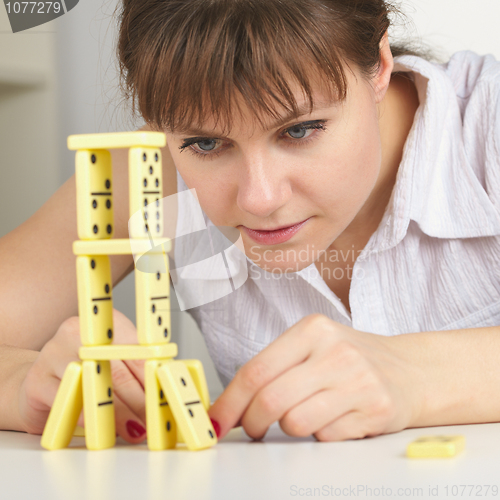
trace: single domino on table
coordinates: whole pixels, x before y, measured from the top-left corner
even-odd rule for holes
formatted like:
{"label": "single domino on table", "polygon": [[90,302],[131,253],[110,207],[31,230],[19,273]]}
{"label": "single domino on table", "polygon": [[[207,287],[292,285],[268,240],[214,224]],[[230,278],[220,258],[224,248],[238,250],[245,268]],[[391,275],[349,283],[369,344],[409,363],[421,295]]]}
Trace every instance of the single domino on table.
{"label": "single domino on table", "polygon": [[465,446],[465,437],[461,435],[439,435],[435,436],[423,436],[412,442],[407,447],[407,456],[411,458],[438,458],[453,457],[462,451]]}

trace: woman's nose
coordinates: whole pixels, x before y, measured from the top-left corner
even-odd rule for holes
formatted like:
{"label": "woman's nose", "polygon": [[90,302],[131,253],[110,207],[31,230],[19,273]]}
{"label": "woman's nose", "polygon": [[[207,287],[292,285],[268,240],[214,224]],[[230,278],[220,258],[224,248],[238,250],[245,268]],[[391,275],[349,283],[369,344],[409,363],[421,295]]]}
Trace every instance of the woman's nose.
{"label": "woman's nose", "polygon": [[239,171],[237,203],[240,209],[257,217],[263,218],[267,217],[286,204],[291,195],[291,186],[287,175],[285,166],[278,164],[276,160],[262,154],[253,154],[251,157],[247,158]]}

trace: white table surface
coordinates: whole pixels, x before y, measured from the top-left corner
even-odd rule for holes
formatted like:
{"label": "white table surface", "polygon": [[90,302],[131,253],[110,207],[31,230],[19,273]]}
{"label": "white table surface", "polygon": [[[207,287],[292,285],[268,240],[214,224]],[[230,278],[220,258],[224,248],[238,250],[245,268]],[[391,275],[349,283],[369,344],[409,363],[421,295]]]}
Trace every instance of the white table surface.
{"label": "white table surface", "polygon": [[[317,442],[312,438],[299,439],[287,437],[275,423],[262,442],[252,442],[241,429],[235,429],[213,448],[192,453],[183,448],[158,452],[150,452],[145,444],[132,446],[119,439],[115,448],[101,451],[88,451],[84,446],[84,438],[74,438],[68,449],[49,452],[41,448],[39,436],[4,431],[0,432],[0,499],[59,500],[164,499],[232,499],[345,498],[498,498],[499,494],[494,495],[491,486],[500,487],[500,424],[483,424],[407,430],[394,434],[365,439],[331,443]],[[466,438],[466,450],[454,458],[440,459],[410,459],[405,456],[406,445],[415,438],[427,434],[463,434]]]}

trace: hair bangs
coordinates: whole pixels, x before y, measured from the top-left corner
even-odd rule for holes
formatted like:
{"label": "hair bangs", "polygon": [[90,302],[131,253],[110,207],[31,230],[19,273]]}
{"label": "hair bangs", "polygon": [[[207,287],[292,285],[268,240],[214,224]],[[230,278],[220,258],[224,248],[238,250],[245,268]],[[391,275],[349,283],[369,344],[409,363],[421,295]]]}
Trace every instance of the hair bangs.
{"label": "hair bangs", "polygon": [[241,103],[251,110],[256,120],[263,126],[266,116],[278,119],[283,111],[300,116],[295,93],[300,90],[306,98],[312,111],[314,104],[313,94],[317,85],[326,88],[329,100],[343,101],[347,91],[341,51],[332,38],[330,29],[321,26],[325,21],[316,1],[310,2],[311,10],[304,12],[304,2],[284,4],[280,2],[220,0],[216,1],[193,0],[189,2],[172,2],[165,5],[169,15],[164,15],[161,28],[152,29],[140,38],[143,48],[134,52],[143,56],[127,66],[125,87],[144,119],[155,129],[181,133],[193,127],[201,127],[209,119],[215,122],[214,128],[220,125],[225,134],[231,129],[235,120],[242,117]]}

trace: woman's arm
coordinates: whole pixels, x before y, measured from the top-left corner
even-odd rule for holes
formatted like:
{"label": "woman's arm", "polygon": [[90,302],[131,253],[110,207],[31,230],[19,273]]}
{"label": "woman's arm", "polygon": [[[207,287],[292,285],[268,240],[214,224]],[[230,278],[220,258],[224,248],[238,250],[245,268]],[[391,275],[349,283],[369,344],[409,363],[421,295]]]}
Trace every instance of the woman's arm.
{"label": "woman's arm", "polygon": [[271,423],[279,421],[283,431],[293,436],[315,435],[319,440],[328,441],[358,438],[393,432],[412,427],[492,422],[500,422],[500,367],[498,360],[500,349],[500,327],[414,333],[388,337],[358,331],[320,315],[311,315],[302,319],[242,367],[210,410],[210,417],[219,423],[223,437],[234,425],[242,425],[249,436],[259,439],[263,437]]}
{"label": "woman's arm", "polygon": [[417,382],[424,391],[419,412],[408,427],[423,427],[443,425],[496,422],[500,422],[500,365],[499,361],[500,351],[500,326],[456,330],[424,332],[400,335],[390,338],[390,343],[409,364],[417,367],[422,378]]}

